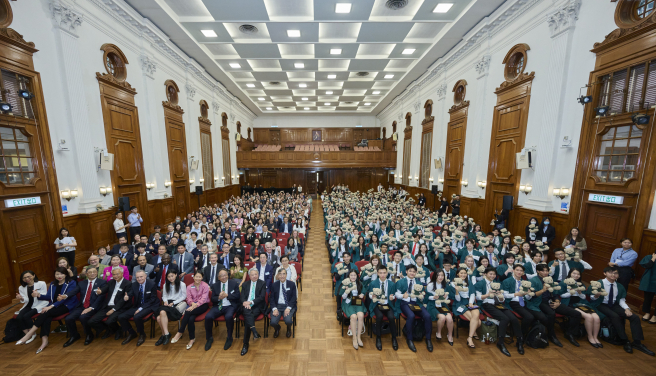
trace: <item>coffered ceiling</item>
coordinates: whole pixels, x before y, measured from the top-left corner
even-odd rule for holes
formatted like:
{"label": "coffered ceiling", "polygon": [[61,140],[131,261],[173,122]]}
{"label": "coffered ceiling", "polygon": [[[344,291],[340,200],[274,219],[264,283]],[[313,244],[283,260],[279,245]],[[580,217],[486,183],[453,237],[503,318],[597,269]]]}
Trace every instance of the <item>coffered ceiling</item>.
{"label": "coffered ceiling", "polygon": [[506,0],[125,0],[134,8],[166,33],[174,43],[199,63],[256,114],[277,113],[321,114],[352,113],[376,114],[435,61],[454,47],[471,28]]}

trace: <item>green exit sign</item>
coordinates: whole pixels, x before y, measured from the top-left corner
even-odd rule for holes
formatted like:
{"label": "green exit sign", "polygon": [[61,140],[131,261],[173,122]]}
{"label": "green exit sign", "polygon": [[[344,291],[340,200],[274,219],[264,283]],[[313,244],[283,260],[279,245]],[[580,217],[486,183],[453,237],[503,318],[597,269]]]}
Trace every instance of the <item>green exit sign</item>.
{"label": "green exit sign", "polygon": [[32,205],[41,204],[41,202],[40,197],[26,197],[28,198],[23,198],[11,199],[5,200],[5,206],[6,208],[17,207],[28,206]]}
{"label": "green exit sign", "polygon": [[589,194],[589,201],[599,202],[603,203],[614,204],[619,204],[617,205],[623,204],[623,196],[615,196],[596,194],[591,194],[593,193]]}

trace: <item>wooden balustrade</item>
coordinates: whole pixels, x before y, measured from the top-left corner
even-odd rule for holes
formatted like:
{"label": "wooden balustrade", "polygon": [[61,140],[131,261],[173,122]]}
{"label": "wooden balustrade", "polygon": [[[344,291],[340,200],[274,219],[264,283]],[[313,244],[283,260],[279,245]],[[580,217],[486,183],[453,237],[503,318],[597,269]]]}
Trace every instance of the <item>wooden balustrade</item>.
{"label": "wooden balustrade", "polygon": [[397,154],[396,151],[382,151],[378,152],[370,151],[360,152],[350,151],[326,152],[322,151],[316,152],[290,151],[266,152],[257,152],[237,151],[237,168],[334,168],[357,167],[371,167],[392,168],[396,167]]}

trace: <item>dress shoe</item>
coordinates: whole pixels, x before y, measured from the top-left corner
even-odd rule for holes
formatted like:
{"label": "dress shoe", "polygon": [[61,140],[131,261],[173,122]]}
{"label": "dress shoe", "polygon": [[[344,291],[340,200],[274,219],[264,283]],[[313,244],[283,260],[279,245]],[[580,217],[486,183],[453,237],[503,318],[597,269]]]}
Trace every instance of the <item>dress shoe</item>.
{"label": "dress shoe", "polygon": [[278,338],[280,333],[280,325],[276,325],[278,326],[274,326],[274,333],[273,337],[276,338]]}
{"label": "dress shoe", "polygon": [[209,351],[211,349],[213,341],[213,338],[211,338],[207,340],[205,347],[205,351]]}
{"label": "dress shoe", "polygon": [[138,347],[142,345],[145,342],[146,338],[145,334],[139,334],[138,339],[136,345]]}
{"label": "dress shoe", "polygon": [[[517,340],[517,346],[518,352],[520,355],[524,355],[525,351],[524,350],[524,346],[523,339],[519,338]],[[500,339],[500,341],[503,341],[503,339]],[[505,345],[504,346],[505,348]]]}
{"label": "dress shoe", "polygon": [[114,339],[117,340],[121,339],[123,336],[123,334],[121,330],[117,330],[115,333]]}
{"label": "dress shoe", "polygon": [[629,353],[633,353],[632,347],[630,342],[627,341],[624,345],[623,347],[625,351],[625,352]]}
{"label": "dress shoe", "polygon": [[226,341],[224,346],[224,350],[229,350],[233,342],[233,338],[232,337],[228,337]]}
{"label": "dress shoe", "polygon": [[31,338],[26,341],[25,344],[28,344],[35,340],[35,339],[37,335],[35,334],[37,333],[33,334]]}
{"label": "dress shoe", "polygon": [[127,344],[132,340],[138,337],[136,333],[128,333],[128,335],[126,339],[122,342],[122,345],[126,345]]}
{"label": "dress shoe", "polygon": [[101,332],[96,334],[100,335],[100,333],[102,333],[102,336],[99,337],[102,339],[106,339],[115,334],[113,331],[107,330],[103,332],[105,333]]}
{"label": "dress shoe", "polygon": [[36,355],[37,354],[41,353],[44,349],[40,348],[36,351]]}
{"label": "dress shoe", "polygon": [[399,350],[398,349],[398,343],[396,337],[393,337],[392,340],[392,346],[395,351]]}
{"label": "dress shoe", "polygon": [[241,356],[243,356],[247,354],[249,346],[249,344],[244,344],[242,349],[241,352]]}
{"label": "dress shoe", "polygon": [[597,348],[603,348],[603,344],[601,343],[597,343],[596,346],[597,344]]}
{"label": "dress shoe", "polygon": [[655,355],[655,353],[647,348],[645,345],[640,343],[640,344],[633,343],[632,342],[631,347],[648,355],[653,356]]}
{"label": "dress shoe", "polygon": [[92,334],[90,334],[86,336],[84,344],[85,346],[90,344],[94,339],[94,335]]}
{"label": "dress shoe", "polygon": [[427,338],[425,342],[426,342],[427,350],[430,352],[434,351],[433,350],[433,346],[432,342],[430,338]]}
{"label": "dress shoe", "polygon": [[[502,353],[507,356],[510,357],[511,355],[503,342],[503,340],[501,340],[501,341],[497,343],[497,346]],[[520,351],[520,354],[523,354],[523,349],[521,353]]]}
{"label": "dress shoe", "polygon": [[255,339],[257,339],[261,338],[261,337],[255,328],[254,326],[252,329],[251,327],[251,331],[253,335],[254,340]]}
{"label": "dress shoe", "polygon": [[377,336],[376,339],[376,346],[377,350],[382,351],[382,342],[380,336]]}
{"label": "dress shoe", "polygon": [[82,337],[78,334],[75,335],[70,337],[63,345],[63,347],[67,347],[71,345],[75,342],[81,338]]}
{"label": "dress shoe", "polygon": [[550,339],[552,343],[559,347],[563,347],[562,343],[558,340],[556,336],[554,335],[555,336],[551,336]]}
{"label": "dress shoe", "polygon": [[575,340],[574,336],[570,334],[571,335],[566,335],[566,337],[572,345],[577,346],[575,347],[580,347],[580,344]]}
{"label": "dress shoe", "polygon": [[286,335],[287,338],[290,338],[292,334],[291,326],[287,326]]}
{"label": "dress shoe", "polygon": [[169,334],[168,334],[164,336],[164,340],[163,345],[167,345],[170,342],[171,336],[170,332]]}
{"label": "dress shoe", "polygon": [[417,351],[415,346],[412,340],[408,339],[406,339],[407,344],[409,348],[412,352],[416,352]]}
{"label": "dress shoe", "polygon": [[163,334],[162,337],[161,335],[157,341],[156,340],[155,346],[159,346],[163,344],[164,342],[165,337]]}

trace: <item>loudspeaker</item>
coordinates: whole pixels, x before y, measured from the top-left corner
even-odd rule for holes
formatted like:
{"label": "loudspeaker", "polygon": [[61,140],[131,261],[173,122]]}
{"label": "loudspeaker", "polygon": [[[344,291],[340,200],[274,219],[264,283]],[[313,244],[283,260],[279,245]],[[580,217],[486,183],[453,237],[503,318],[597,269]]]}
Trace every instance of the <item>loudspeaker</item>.
{"label": "loudspeaker", "polygon": [[506,210],[512,210],[513,208],[514,197],[511,195],[504,195],[503,198],[503,209]]}
{"label": "loudspeaker", "polygon": [[438,194],[438,186],[436,185],[432,185],[432,193],[434,194]]}
{"label": "loudspeaker", "polygon": [[195,190],[196,195],[201,195],[203,192],[203,187],[201,186],[197,186],[196,185]]}
{"label": "loudspeaker", "polygon": [[118,199],[118,203],[119,211],[121,211],[125,212],[130,211],[130,204],[129,197],[119,197]]}

